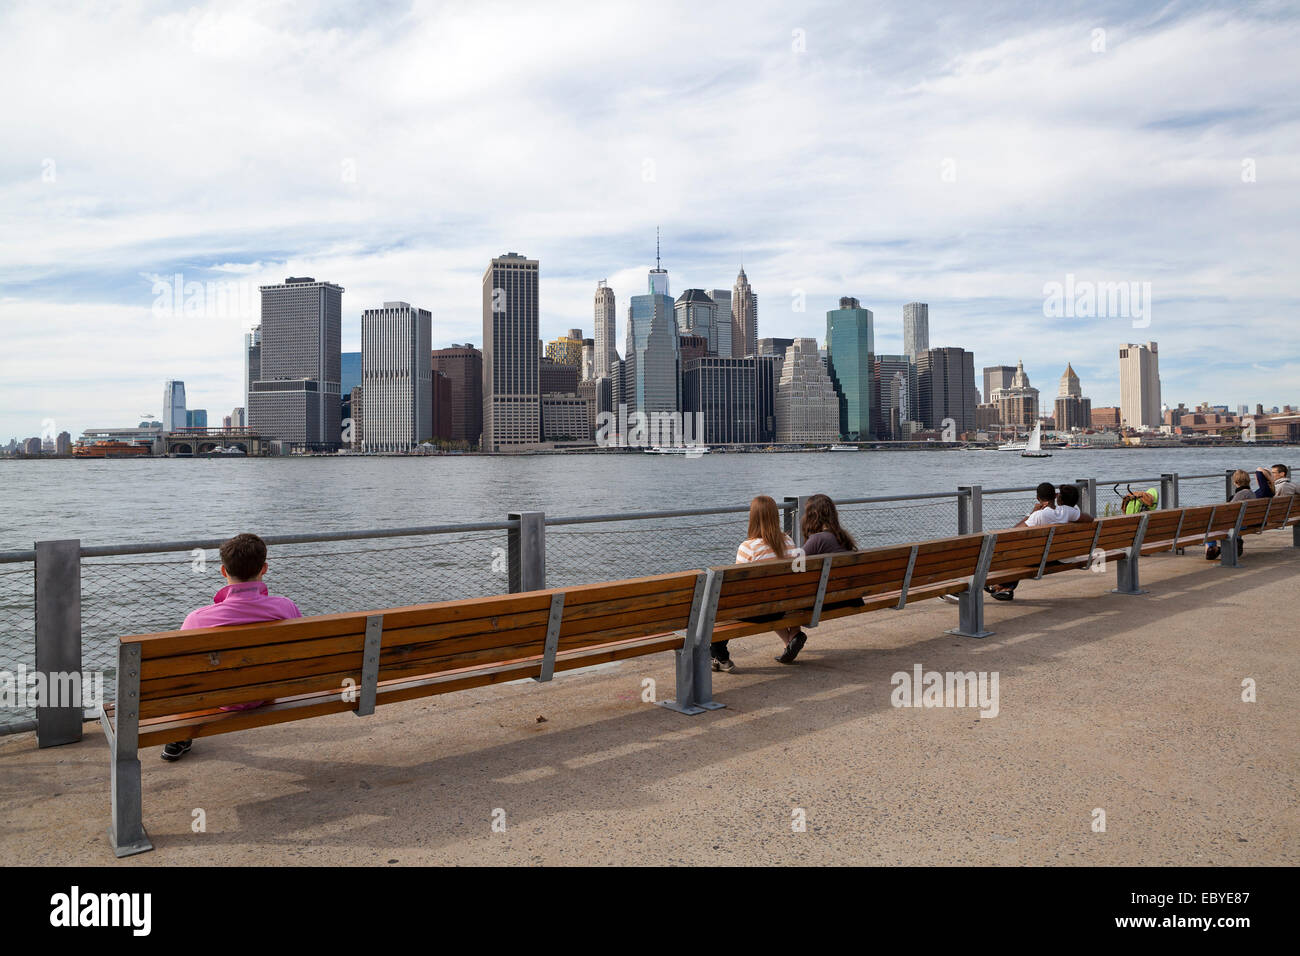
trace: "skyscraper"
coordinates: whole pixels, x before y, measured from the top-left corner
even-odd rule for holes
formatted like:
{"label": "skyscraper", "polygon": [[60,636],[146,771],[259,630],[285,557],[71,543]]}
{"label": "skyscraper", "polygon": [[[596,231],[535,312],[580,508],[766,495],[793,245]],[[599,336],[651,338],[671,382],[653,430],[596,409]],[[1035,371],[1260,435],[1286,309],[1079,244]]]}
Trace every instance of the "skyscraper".
{"label": "skyscraper", "polygon": [[250,427],[265,436],[305,447],[332,449],[340,445],[341,317],[342,286],[308,277],[288,277],[283,284],[261,286],[261,337],[259,378],[251,383],[248,405]]}
{"label": "skyscraper", "polygon": [[186,427],[187,423],[186,414],[186,398],[184,381],[170,380],[165,383],[164,389],[162,419],[164,432],[171,432]]}
{"label": "skyscraper", "polygon": [[856,298],[842,297],[839,302],[840,308],[828,311],[826,320],[827,369],[833,382],[839,403],[839,427],[841,436],[848,440],[865,440],[873,435],[872,406],[874,352],[873,317],[871,310],[862,308]]}
{"label": "skyscraper", "polygon": [[[881,354],[875,356],[873,371],[873,405],[872,409],[873,429],[877,438],[888,436],[895,440],[901,440],[903,436],[894,425],[916,418],[910,402],[916,393],[916,365],[904,354]],[[900,375],[903,383],[903,395],[897,396],[894,382]]]}
{"label": "skyscraper", "polygon": [[362,317],[362,385],[364,397],[363,446],[366,451],[389,452],[409,451],[433,436],[433,390],[431,356],[431,313],[402,301],[388,301],[379,309],[364,310]]}
{"label": "skyscraper", "polygon": [[732,331],[732,354],[742,356],[756,353],[758,339],[757,296],[752,290],[742,265],[739,271],[731,296]]}
{"label": "skyscraper", "polygon": [[903,322],[904,353],[915,363],[921,353],[929,349],[928,304],[914,302],[904,305]]}
{"label": "skyscraper", "polygon": [[251,383],[260,379],[261,326],[257,326],[244,335],[244,408],[248,407],[250,388]]}
{"label": "skyscraper", "polygon": [[1030,381],[1020,360],[1008,386],[994,390],[991,400],[999,406],[999,417],[1002,425],[1030,428],[1037,423],[1040,412],[1040,403],[1039,390],[1031,386]]}
{"label": "skyscraper", "polygon": [[483,354],[469,343],[432,351],[432,369],[450,378],[451,388],[451,440],[467,442],[471,447],[477,447],[482,433],[483,397]]}
{"label": "skyscraper", "polygon": [[702,421],[702,434],[691,435],[694,441],[709,444],[753,443],[759,441],[759,417],[757,405],[757,357],[735,358],[707,356],[693,359],[683,364],[682,379],[682,411],[689,417],[699,413],[700,418],[691,421]]}
{"label": "skyscraper", "polygon": [[676,301],[674,307],[677,327],[681,334],[702,336],[708,341],[708,353],[720,357],[732,357],[732,326],[729,315],[724,319],[715,302],[701,289],[687,289]]}
{"label": "skyscraper", "polygon": [[594,303],[595,351],[594,377],[612,377],[613,362],[617,362],[615,294],[613,289],[608,286],[606,280],[600,280],[597,286]]}
{"label": "skyscraper", "polygon": [[975,392],[973,354],[961,348],[948,347],[923,350],[917,358],[917,372],[919,400],[916,417],[925,427],[938,430],[945,428],[945,419],[951,419],[958,433],[973,430],[975,425],[974,398]]}
{"label": "skyscraper", "polygon": [[830,377],[822,363],[815,338],[798,338],[789,349],[782,364],[776,399],[776,440],[780,442],[801,442],[834,441],[839,435],[839,401]]}
{"label": "skyscraper", "polygon": [[1067,362],[1067,367],[1060,380],[1057,399],[1055,399],[1053,421],[1057,431],[1086,428],[1091,425],[1091,404],[1089,399],[1082,396],[1080,379]]}
{"label": "skyscraper", "polygon": [[538,261],[511,252],[491,260],[482,282],[483,362],[483,447],[485,451],[516,450],[538,445],[541,441],[540,398],[538,376],[539,348]]}
{"label": "skyscraper", "polygon": [[1161,423],[1161,392],[1158,365],[1158,348],[1155,342],[1143,344],[1127,344],[1119,351],[1120,363],[1121,419],[1124,426],[1132,428],[1157,428]]}
{"label": "skyscraper", "polygon": [[735,322],[732,313],[732,291],[724,289],[706,290],[706,294],[715,303],[718,323],[726,327],[729,333],[731,352],[732,357],[744,357],[748,352],[743,351],[745,343],[738,338],[735,333]]}
{"label": "skyscraper", "polygon": [[628,402],[629,412],[638,411],[646,415],[665,412],[676,413],[679,408],[679,369],[680,357],[678,335],[674,313],[674,301],[669,293],[668,274],[661,266],[657,255],[657,265],[648,275],[648,295],[632,296],[628,311],[625,380],[630,393]]}

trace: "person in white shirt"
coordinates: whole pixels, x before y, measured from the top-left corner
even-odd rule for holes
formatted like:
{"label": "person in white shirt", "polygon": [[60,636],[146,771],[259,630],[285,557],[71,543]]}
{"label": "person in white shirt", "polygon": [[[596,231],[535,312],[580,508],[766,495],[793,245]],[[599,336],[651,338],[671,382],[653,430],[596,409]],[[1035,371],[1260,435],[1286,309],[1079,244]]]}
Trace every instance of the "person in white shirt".
{"label": "person in white shirt", "polygon": [[[793,559],[803,553],[782,529],[779,512],[774,499],[766,495],[760,495],[751,500],[747,538],[739,546],[736,557],[737,564],[772,559]],[[784,663],[790,663],[807,638],[799,627],[776,628],[786,647],[786,651],[775,659]],[[712,666],[715,671],[732,672],[736,668],[729,655],[728,641],[711,643]],[[788,656],[791,660],[783,661]]]}
{"label": "person in white shirt", "polygon": [[[1040,527],[1080,522],[1085,518],[1078,505],[1080,500],[1079,488],[1075,485],[1062,485],[1058,496],[1055,486],[1045,482],[1039,485],[1036,490],[1037,500],[1033,510],[1014,527]],[[1013,601],[1018,581],[1012,583],[991,586],[985,588],[997,601]]]}

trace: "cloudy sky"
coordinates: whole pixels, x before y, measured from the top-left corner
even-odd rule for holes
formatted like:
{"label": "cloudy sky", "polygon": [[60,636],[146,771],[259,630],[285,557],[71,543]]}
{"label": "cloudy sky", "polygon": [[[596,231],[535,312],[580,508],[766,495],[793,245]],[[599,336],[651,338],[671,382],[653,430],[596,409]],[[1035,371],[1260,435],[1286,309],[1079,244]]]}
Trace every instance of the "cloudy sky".
{"label": "cloudy sky", "polygon": [[[46,419],[73,433],[160,414],[163,380],[184,379],[191,404],[218,418],[242,401],[241,333],[256,322],[256,285],[304,274],[345,286],[343,349],[359,349],[360,311],[399,298],[433,311],[435,345],[481,340],[480,279],[489,257],[511,249],[541,260],[542,337],[591,326],[594,284],[606,277],[617,292],[620,343],[627,296],[643,292],[658,225],[673,289],[731,287],[741,260],[759,297],[760,336],[824,336],[825,311],[848,294],[875,312],[877,352],[901,351],[902,304],[929,302],[932,344],[972,348],[977,367],[1023,360],[1033,382],[1051,395],[1068,359],[1096,406],[1118,403],[1118,345],[1157,340],[1165,402],[1300,403],[1300,94],[1300,12],[1290,3],[697,3],[145,2],[84,4],[21,0],[0,5],[0,275],[0,440],[39,434]],[[1078,290],[1092,283],[1135,283],[1142,301],[1077,316],[1046,314],[1044,289],[1070,276]],[[177,275],[237,294],[174,311],[166,286]]]}

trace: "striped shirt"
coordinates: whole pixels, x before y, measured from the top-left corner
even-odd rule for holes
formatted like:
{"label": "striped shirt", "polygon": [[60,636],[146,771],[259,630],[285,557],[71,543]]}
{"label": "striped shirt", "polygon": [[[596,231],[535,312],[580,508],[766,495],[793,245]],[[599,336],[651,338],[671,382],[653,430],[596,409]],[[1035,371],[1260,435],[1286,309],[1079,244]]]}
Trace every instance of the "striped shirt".
{"label": "striped shirt", "polygon": [[[746,539],[738,548],[736,559],[736,563],[745,563],[776,558],[776,554],[764,539],[760,538]],[[783,538],[786,552],[785,559],[793,559],[803,552],[797,548],[789,536],[783,534]]]}

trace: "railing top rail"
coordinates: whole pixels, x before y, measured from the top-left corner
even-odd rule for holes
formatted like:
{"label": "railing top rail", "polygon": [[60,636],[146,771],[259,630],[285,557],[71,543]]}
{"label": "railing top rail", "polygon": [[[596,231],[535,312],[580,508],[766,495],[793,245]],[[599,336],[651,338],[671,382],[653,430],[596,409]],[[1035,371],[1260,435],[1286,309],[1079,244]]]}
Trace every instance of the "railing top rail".
{"label": "railing top rail", "polygon": [[[263,535],[263,540],[269,545],[277,545],[446,534],[468,532],[509,530],[518,526],[518,521],[501,521],[429,526],[323,532],[292,535]],[[226,538],[210,538],[168,542],[145,542],[121,545],[82,546],[81,557],[99,557],[151,553],[215,549],[220,547]]]}
{"label": "railing top rail", "polygon": [[1037,485],[1030,485],[1028,486],[1022,486],[999,488],[986,488],[982,489],[982,494],[987,496],[993,494],[1033,492],[1037,490]]}
{"label": "railing top rail", "polygon": [[863,504],[921,500],[952,499],[964,496],[969,493],[962,491],[951,491],[949,492],[912,494],[901,495],[835,499],[836,506],[841,506],[853,504]]}
{"label": "railing top rail", "polygon": [[[748,513],[750,505],[746,504],[739,506],[731,506],[710,508],[686,509],[645,512],[633,512],[606,514],[547,517],[544,522],[548,526],[634,521],[657,518],[705,516],[719,514],[735,514]],[[784,510],[791,506],[778,502],[778,508]]]}
{"label": "railing top rail", "polygon": [[0,564],[11,563],[34,562],[36,558],[36,551],[33,549],[29,550],[17,550],[0,552]]}
{"label": "railing top rail", "polygon": [[1157,476],[1153,477],[1138,477],[1128,478],[1102,479],[1097,479],[1098,486],[1111,485],[1126,483],[1149,482],[1157,482],[1161,481],[1163,476]]}
{"label": "railing top rail", "polygon": [[1222,479],[1224,476],[1224,471],[1219,471],[1221,472],[1201,475],[1179,475],[1179,480],[1207,479],[1212,478]]}

